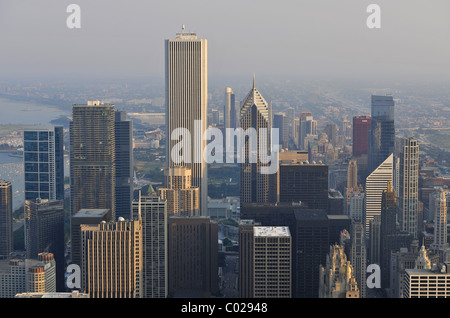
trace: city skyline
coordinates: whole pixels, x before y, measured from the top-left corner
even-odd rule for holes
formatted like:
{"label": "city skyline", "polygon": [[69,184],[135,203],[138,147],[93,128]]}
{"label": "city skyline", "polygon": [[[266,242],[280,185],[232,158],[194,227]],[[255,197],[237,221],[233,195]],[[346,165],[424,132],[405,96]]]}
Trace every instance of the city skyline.
{"label": "city skyline", "polygon": [[[218,3],[204,0],[159,2],[123,6],[114,0],[38,7],[28,0],[20,4],[7,0],[0,4],[0,37],[4,26],[9,26],[0,62],[0,116],[14,114],[4,100],[28,105],[11,116],[34,122],[34,126],[0,124],[0,293],[1,297],[178,298],[394,298],[423,297],[435,291],[435,286],[418,286],[419,275],[450,279],[450,238],[447,231],[450,196],[450,92],[445,83],[435,86],[429,83],[448,78],[450,44],[435,39],[450,29],[450,21],[442,13],[450,4],[437,0],[440,6],[421,5],[415,0],[403,3],[379,0],[377,4],[323,0],[312,3],[237,2]],[[71,113],[40,125],[33,102]],[[381,29],[370,27],[369,14],[381,6]],[[450,285],[444,285],[433,296],[450,297]],[[425,84],[418,91],[404,83],[411,80]],[[81,7],[81,28],[73,27],[79,21],[75,11]],[[70,8],[75,10],[73,21],[69,21]],[[23,48],[35,44],[32,54]],[[43,79],[33,83],[36,73]],[[65,80],[51,84],[59,76]],[[35,22],[35,29],[24,29]]]}

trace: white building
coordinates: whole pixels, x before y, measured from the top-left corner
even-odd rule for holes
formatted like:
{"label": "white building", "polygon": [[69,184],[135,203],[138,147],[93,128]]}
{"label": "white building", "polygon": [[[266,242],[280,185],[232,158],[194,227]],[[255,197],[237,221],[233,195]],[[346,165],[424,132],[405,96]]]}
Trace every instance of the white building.
{"label": "white building", "polygon": [[[168,167],[177,166],[185,166],[192,170],[192,186],[200,188],[200,215],[207,216],[207,166],[203,154],[207,141],[202,137],[207,127],[207,107],[208,97],[207,74],[207,39],[198,39],[196,33],[184,32],[184,25],[182,32],[176,34],[176,38],[166,40],[165,44],[166,114],[166,158]],[[191,138],[171,135],[179,128],[188,129]],[[172,158],[172,152],[178,154],[181,149],[183,153],[182,158]]]}
{"label": "white building", "polygon": [[290,298],[292,290],[291,281],[292,261],[291,250],[292,238],[288,227],[255,226],[253,229],[253,236],[254,240],[253,245],[253,292],[254,298]]}

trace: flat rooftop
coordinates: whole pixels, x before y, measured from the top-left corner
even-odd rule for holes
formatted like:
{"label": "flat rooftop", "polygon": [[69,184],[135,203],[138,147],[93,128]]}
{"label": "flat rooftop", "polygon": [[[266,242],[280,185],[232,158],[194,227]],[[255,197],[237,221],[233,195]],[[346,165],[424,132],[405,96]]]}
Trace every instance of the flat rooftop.
{"label": "flat rooftop", "polygon": [[254,229],[254,236],[267,237],[282,237],[280,236],[288,237],[290,236],[290,232],[288,227],[284,226],[255,226]]}
{"label": "flat rooftop", "polygon": [[72,216],[74,217],[101,217],[108,213],[109,209],[80,209],[77,213]]}

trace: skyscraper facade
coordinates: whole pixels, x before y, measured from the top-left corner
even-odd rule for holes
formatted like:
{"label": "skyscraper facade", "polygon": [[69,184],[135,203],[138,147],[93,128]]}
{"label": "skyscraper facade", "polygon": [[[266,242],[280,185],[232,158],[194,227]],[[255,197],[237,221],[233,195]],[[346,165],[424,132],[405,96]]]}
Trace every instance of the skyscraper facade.
{"label": "skyscraper facade", "polygon": [[[240,166],[240,203],[259,202],[276,202],[278,193],[277,174],[266,174],[262,173],[262,167],[270,164],[261,161],[261,155],[266,156],[271,152],[272,139],[271,138],[272,119],[271,110],[268,104],[255,86],[255,80],[253,80],[253,87],[243,100],[240,112],[240,126],[245,132],[249,129],[255,129],[256,133],[256,142],[251,138],[242,137],[242,156],[244,157]],[[256,159],[250,160],[252,155],[256,155]],[[252,148],[253,144],[257,148]]]}
{"label": "skyscraper facade", "polygon": [[366,115],[362,115],[364,116],[359,116],[353,117],[353,136],[352,153],[355,158],[364,154],[368,154],[368,142],[369,134],[371,123],[371,117]]}
{"label": "skyscraper facade", "polygon": [[133,219],[141,219],[142,221],[142,271],[141,275],[142,279],[142,298],[166,298],[168,294],[168,266],[167,255],[168,249],[167,234],[167,212],[166,201],[157,196],[149,195],[142,195],[138,200],[133,202]]}
{"label": "skyscraper facade", "polygon": [[167,201],[167,212],[169,215],[186,216],[195,216],[200,214],[199,199],[200,197],[199,188],[191,186],[191,170],[185,167],[177,167],[166,167],[164,170],[164,187],[158,188],[158,193],[161,198],[162,199]]}
{"label": "skyscraper facade", "polygon": [[311,209],[328,209],[328,165],[316,163],[316,164],[288,164],[281,163],[279,167],[279,185],[280,189],[279,200],[281,202],[301,202],[306,205]]}
{"label": "skyscraper facade", "polygon": [[392,182],[393,176],[393,154],[387,157],[366,179],[365,190],[365,217],[366,237],[368,237],[369,231],[369,224],[371,220],[373,220],[376,215],[381,215],[381,200],[383,191],[387,189],[388,181]]}
{"label": "skyscraper facade", "polygon": [[65,251],[64,221],[64,202],[61,200],[53,200],[35,199],[35,200],[25,200],[25,246],[28,259],[33,259],[37,258],[39,253],[45,252],[49,252],[53,254],[56,264],[56,269],[57,291],[64,291],[64,285]]}
{"label": "skyscraper facade", "polygon": [[194,217],[184,217],[170,216],[168,222],[168,244],[169,296],[178,297],[210,297],[218,292],[218,224],[207,217],[202,216]]}
{"label": "skyscraper facade", "polygon": [[131,208],[133,193],[133,122],[127,118],[127,113],[124,111],[115,111],[115,193],[115,205],[116,217],[122,217],[126,219],[130,219],[131,213]]}
{"label": "skyscraper facade", "polygon": [[237,128],[236,124],[237,120],[237,114],[235,104],[235,95],[233,91],[230,87],[227,87],[226,90],[225,94],[224,115],[224,127],[225,129],[230,128]]}
{"label": "skyscraper facade", "polygon": [[253,229],[253,285],[253,298],[292,298],[292,293],[291,275],[292,269],[292,238],[288,227],[260,226],[255,226]]}
{"label": "skyscraper facade", "polygon": [[46,127],[44,126],[24,130],[23,136],[24,150],[25,191],[25,200],[33,200],[37,198],[53,200],[64,200],[64,164],[63,141],[63,127],[57,126]]}
{"label": "skyscraper facade", "polygon": [[0,179],[0,259],[8,258],[11,252],[13,252],[13,217],[12,186],[10,181]]}
{"label": "skyscraper facade", "polygon": [[[207,105],[208,97],[207,74],[207,39],[198,39],[196,33],[187,33],[183,32],[177,33],[175,39],[165,40],[165,80],[166,102],[166,161],[168,167],[177,166],[184,166],[192,170],[192,186],[200,187],[200,214],[207,216],[207,166],[203,154],[207,141],[202,137],[207,127]],[[179,128],[187,130],[191,136],[171,136],[177,133]],[[173,159],[172,154],[183,152],[180,158]]]}
{"label": "skyscraper facade", "polygon": [[115,160],[115,118],[114,105],[106,104],[102,104],[98,101],[88,101],[87,105],[73,105],[73,118],[70,124],[70,171],[71,211],[72,215],[82,209],[109,209],[114,220],[116,203],[115,198],[116,171]]}
{"label": "skyscraper facade", "polygon": [[388,158],[390,154],[395,153],[395,141],[394,102],[393,97],[389,95],[383,96],[371,95],[371,128],[369,134],[369,169],[371,173]]}
{"label": "skyscraper facade", "polygon": [[81,269],[82,277],[82,287],[91,298],[142,298],[142,226],[141,220],[136,220],[130,221],[119,218],[119,222],[101,223],[97,225],[81,225],[82,265]]}
{"label": "skyscraper facade", "polygon": [[366,281],[367,259],[367,254],[365,238],[365,231],[364,224],[360,221],[352,221],[351,237],[352,243],[351,245],[350,260],[354,270],[354,274],[359,290],[360,298],[366,298]]}
{"label": "skyscraper facade", "polygon": [[409,233],[415,238],[418,238],[419,228],[418,196],[419,188],[418,190],[419,176],[419,146],[416,139],[409,138],[404,140],[403,148],[400,154],[399,189],[399,207],[400,223],[402,231]]}

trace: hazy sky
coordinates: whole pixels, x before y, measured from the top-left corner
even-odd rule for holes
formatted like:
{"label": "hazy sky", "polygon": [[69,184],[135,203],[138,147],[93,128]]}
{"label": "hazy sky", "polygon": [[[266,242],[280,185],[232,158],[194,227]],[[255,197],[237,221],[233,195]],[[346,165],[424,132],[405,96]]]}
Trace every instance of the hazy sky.
{"label": "hazy sky", "polygon": [[[254,72],[260,75],[349,78],[370,77],[450,79],[450,0],[270,0],[130,0],[126,1],[106,0],[0,0],[0,78],[11,77],[19,78],[101,76],[121,77],[140,76],[164,76],[164,39],[173,38],[184,23],[187,31],[196,31],[199,37],[208,39],[208,70],[210,79],[215,76],[250,76]],[[366,8],[371,2],[381,6],[381,29],[369,29],[366,24],[367,16]],[[68,29],[66,8],[71,2],[81,6],[81,29]]]}

